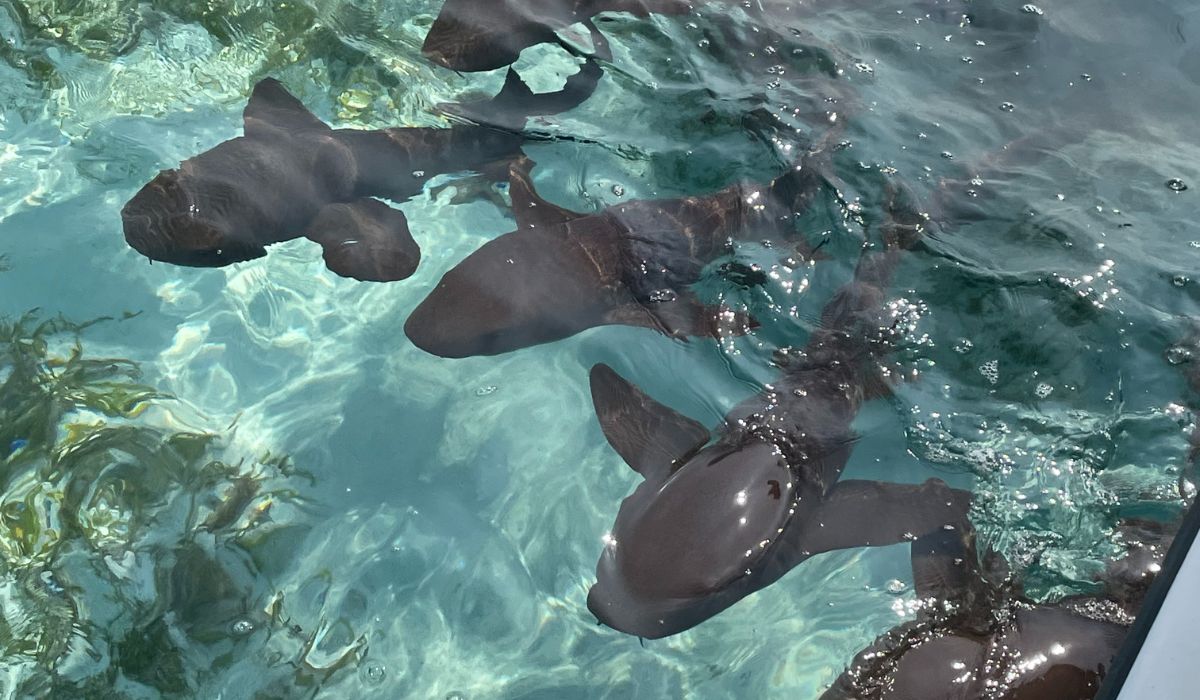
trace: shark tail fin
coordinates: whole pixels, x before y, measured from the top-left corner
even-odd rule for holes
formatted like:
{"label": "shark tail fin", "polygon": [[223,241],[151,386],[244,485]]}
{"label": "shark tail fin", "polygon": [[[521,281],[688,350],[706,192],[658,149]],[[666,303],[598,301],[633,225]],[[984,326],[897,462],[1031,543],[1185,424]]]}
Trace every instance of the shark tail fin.
{"label": "shark tail fin", "polygon": [[578,71],[567,79],[560,90],[544,93],[534,93],[516,71],[510,67],[500,92],[491,99],[465,104],[444,104],[439,106],[442,111],[471,121],[477,124],[512,131],[522,131],[526,119],[531,116],[559,114],[578,107],[594,93],[603,75],[601,61],[611,61],[612,55],[607,39],[590,21],[584,23],[589,29],[594,49],[588,54],[567,43],[561,43],[565,50],[585,60]]}
{"label": "shark tail fin", "polygon": [[404,214],[376,199],[364,198],[348,204],[337,203],[324,206],[306,231],[305,236],[321,245],[326,266],[338,275],[364,281],[388,282],[405,279],[414,273],[420,260],[420,249],[411,235]]}
{"label": "shark tail fin", "polygon": [[605,364],[596,364],[590,372],[590,385],[594,407],[606,439],[630,467],[649,480],[664,480],[675,466],[699,450],[710,438],[709,431],[701,424],[657,402]]}

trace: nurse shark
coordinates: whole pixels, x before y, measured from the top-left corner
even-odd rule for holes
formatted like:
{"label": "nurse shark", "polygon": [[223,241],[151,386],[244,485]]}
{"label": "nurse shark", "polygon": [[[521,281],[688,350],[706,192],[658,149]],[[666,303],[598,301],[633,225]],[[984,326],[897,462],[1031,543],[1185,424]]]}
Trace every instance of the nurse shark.
{"label": "nurse shark", "polygon": [[447,0],[425,38],[422,50],[425,56],[434,63],[453,70],[468,72],[492,70],[515,63],[523,49],[542,43],[558,43],[574,53],[579,53],[569,44],[561,41],[558,33],[577,23],[582,23],[590,30],[594,43],[599,36],[592,22],[594,16],[605,12],[627,13],[640,17],[656,14],[679,15],[691,11],[690,3],[679,0]]}
{"label": "nurse shark", "polygon": [[657,402],[604,364],[593,367],[590,379],[594,408],[605,436],[616,452],[645,479],[622,503],[597,566],[597,581],[588,594],[588,607],[603,624],[640,637],[659,638],[687,630],[772,583],[805,560],[821,552],[915,540],[915,548],[927,537],[965,536],[970,495],[933,478],[919,485],[840,479],[856,438],[850,426],[864,401],[888,392],[877,362],[889,346],[890,322],[883,308],[884,294],[902,249],[912,244],[921,232],[921,218],[914,214],[902,223],[892,217],[884,226],[886,250],[865,252],[851,281],[837,291],[822,313],[821,324],[800,352],[788,352],[779,381],[733,409],[715,432]]}
{"label": "nurse shark", "polygon": [[510,128],[463,124],[446,128],[332,129],[312,114],[276,80],[268,78],[256,84],[244,113],[244,135],[222,143],[170,170],[164,170],[133,197],[121,211],[127,244],[152,260],[194,267],[217,267],[265,256],[266,246],[304,236],[322,246],[327,268],[340,275],[366,281],[397,281],[413,274],[421,256],[404,214],[375,198],[402,201],[419,193],[429,178],[446,173],[493,170],[520,156],[526,137],[517,130],[525,114],[564,111],[587,99],[600,77],[600,67],[590,61],[556,93],[535,94],[511,71],[499,95],[466,111],[488,113],[492,120]]}
{"label": "nurse shark", "polygon": [[[776,239],[828,179],[819,163],[824,154],[816,153],[768,184],[736,184],[709,195],[657,200],[635,200],[588,214],[565,210],[537,196],[530,179],[531,161],[521,160],[511,167],[509,188],[517,229],[486,243],[449,271],[406,321],[405,332],[415,345],[434,355],[452,358],[498,354],[562,339],[596,326],[615,324],[650,328],[675,338],[744,333],[754,326],[753,319],[720,306],[704,304],[689,290],[707,264],[729,250],[731,240]],[[815,256],[804,242],[789,241],[799,258]]]}
{"label": "nurse shark", "polygon": [[1119,524],[1120,540],[1130,544],[1125,556],[1110,563],[1098,579],[1100,592],[1068,597],[1052,603],[1037,603],[1024,595],[1020,583],[1001,556],[990,551],[980,563],[971,539],[948,536],[928,540],[920,551],[914,546],[913,567],[916,595],[923,602],[916,619],[886,633],[857,655],[850,666],[822,696],[822,700],[1086,700],[1095,697],[1154,579],[1178,525],[1130,519]]}

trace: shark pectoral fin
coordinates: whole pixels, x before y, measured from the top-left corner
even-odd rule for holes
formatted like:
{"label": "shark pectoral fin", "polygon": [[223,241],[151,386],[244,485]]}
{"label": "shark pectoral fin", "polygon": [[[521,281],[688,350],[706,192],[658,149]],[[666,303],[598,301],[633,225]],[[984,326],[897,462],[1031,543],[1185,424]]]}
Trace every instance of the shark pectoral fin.
{"label": "shark pectoral fin", "polygon": [[349,203],[337,203],[324,206],[306,230],[305,236],[321,245],[326,266],[338,275],[364,281],[395,281],[405,279],[414,273],[420,260],[420,250],[410,233],[404,214],[375,199],[365,198]]}
{"label": "shark pectoral fin", "polygon": [[513,162],[509,168],[509,191],[513,214],[519,228],[549,227],[566,223],[585,216],[550,203],[538,195],[532,184],[531,171],[534,164],[528,157],[522,157]]}
{"label": "shark pectoral fin", "polygon": [[709,441],[710,433],[703,425],[655,401],[608,366],[597,363],[590,372],[590,387],[595,410],[606,439],[629,466],[649,480],[661,480],[667,477],[676,463],[688,457]]}
{"label": "shark pectoral fin", "polygon": [[837,483],[817,506],[809,525],[805,527],[797,546],[798,553],[806,557],[823,552],[857,547],[889,545],[918,538],[946,527],[965,528],[970,500],[970,492],[949,487],[939,479],[931,479],[919,485],[863,480],[844,480]]}
{"label": "shark pectoral fin", "polygon": [[758,322],[747,313],[733,310],[721,305],[706,305],[688,292],[670,301],[644,303],[634,302],[611,309],[605,315],[605,322],[612,325],[625,325],[650,328],[677,339],[684,340],[690,337],[705,337],[716,338],[744,335],[759,326]]}
{"label": "shark pectoral fin", "polygon": [[269,135],[273,130],[298,131],[310,130],[331,131],[330,127],[305,108],[302,103],[285,89],[280,82],[272,78],[268,78],[256,83],[243,114],[245,136],[252,137]]}

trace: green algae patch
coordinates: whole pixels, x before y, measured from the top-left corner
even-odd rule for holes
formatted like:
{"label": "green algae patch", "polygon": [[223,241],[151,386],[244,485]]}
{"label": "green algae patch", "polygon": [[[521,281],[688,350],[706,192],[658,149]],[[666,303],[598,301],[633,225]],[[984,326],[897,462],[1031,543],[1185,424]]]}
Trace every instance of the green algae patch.
{"label": "green algae patch", "polygon": [[[5,696],[89,696],[119,684],[166,696],[195,696],[210,670],[234,662],[233,648],[251,643],[253,630],[283,628],[279,600],[265,585],[252,555],[258,541],[287,532],[304,502],[294,484],[307,479],[285,456],[264,454],[255,459],[226,460],[228,435],[172,429],[152,408],[172,398],[143,381],[138,364],[123,358],[91,357],[82,339],[89,326],[109,319],[81,323],[29,313],[0,323],[0,663],[14,670],[0,684]],[[283,685],[301,680],[289,666]],[[304,640],[292,643],[302,653]]]}

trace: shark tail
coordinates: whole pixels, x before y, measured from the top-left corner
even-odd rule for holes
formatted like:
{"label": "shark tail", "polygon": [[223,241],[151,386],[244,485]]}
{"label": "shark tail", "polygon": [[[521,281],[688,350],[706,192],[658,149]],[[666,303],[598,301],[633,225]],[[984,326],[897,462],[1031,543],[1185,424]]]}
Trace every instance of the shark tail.
{"label": "shark tail", "polygon": [[462,104],[443,104],[438,107],[445,113],[465,119],[477,124],[507,131],[522,131],[528,117],[558,114],[578,107],[594,93],[603,75],[602,62],[609,62],[612,58],[611,48],[606,38],[590,20],[584,23],[589,29],[593,47],[592,52],[586,52],[566,42],[559,42],[567,51],[585,60],[579,70],[568,78],[560,90],[536,94],[513,68],[509,67],[503,87],[498,94],[487,100]]}

